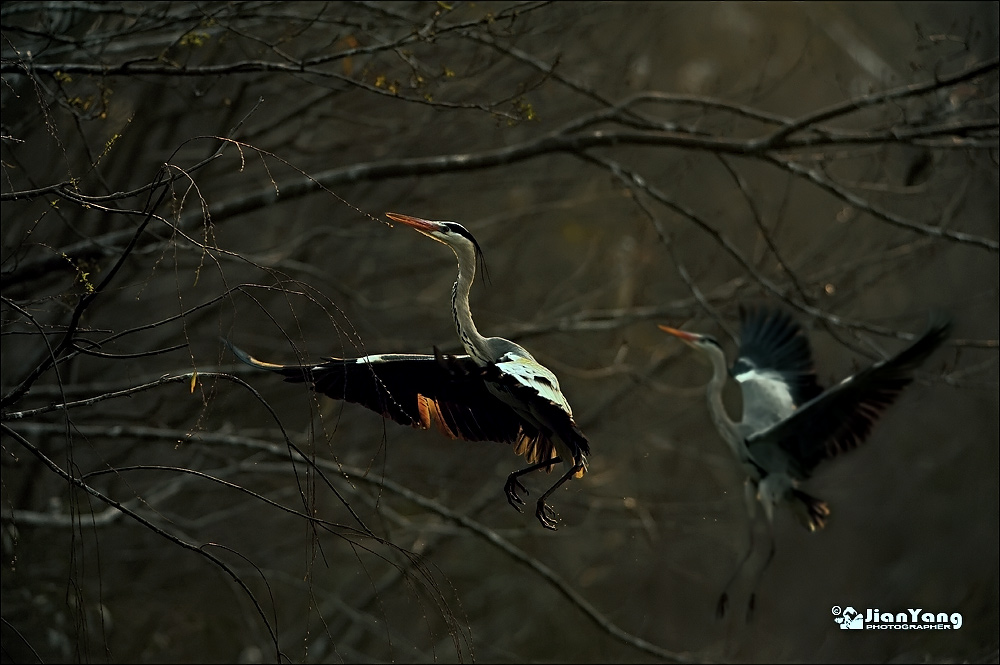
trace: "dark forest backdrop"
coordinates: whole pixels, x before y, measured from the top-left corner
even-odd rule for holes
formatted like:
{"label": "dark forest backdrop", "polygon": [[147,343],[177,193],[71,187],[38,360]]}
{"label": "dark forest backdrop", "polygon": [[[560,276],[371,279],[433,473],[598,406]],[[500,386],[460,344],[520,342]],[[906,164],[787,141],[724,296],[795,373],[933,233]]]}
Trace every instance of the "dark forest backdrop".
{"label": "dark forest backdrop", "polygon": [[[0,654],[5,662],[329,662],[998,661],[998,3],[25,3],[2,4],[2,612]],[[827,530],[810,535],[783,511],[776,518],[777,555],[759,588],[756,615],[714,618],[715,601],[747,543],[741,475],[707,417],[703,388],[710,370],[657,323],[716,334],[731,353],[740,302],[782,306],[808,328],[825,385],[903,347],[937,309],[951,314],[955,331],[861,448],[822,469],[808,487],[834,510]],[[501,444],[470,444],[395,425],[356,405],[335,403],[237,364],[218,339],[225,337],[269,361],[459,348],[448,307],[455,257],[409,229],[386,225],[385,211],[463,222],[485,250],[491,279],[476,281],[471,304],[481,332],[517,340],[557,374],[593,449],[589,474],[552,497],[562,525],[554,534],[508,506],[500,488],[522,461]],[[959,631],[840,631],[833,606],[962,613]],[[551,478],[526,478],[534,497]]]}

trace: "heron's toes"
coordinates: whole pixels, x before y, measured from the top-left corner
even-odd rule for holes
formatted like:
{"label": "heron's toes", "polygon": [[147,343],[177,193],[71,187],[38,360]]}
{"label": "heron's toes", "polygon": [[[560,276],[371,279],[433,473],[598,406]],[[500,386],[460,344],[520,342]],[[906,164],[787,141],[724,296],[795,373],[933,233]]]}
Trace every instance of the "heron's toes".
{"label": "heron's toes", "polygon": [[518,489],[527,495],[530,492],[523,486],[515,475],[511,474],[505,483],[504,490],[506,496],[509,504],[519,512],[523,512],[520,507],[524,502],[522,498],[518,495]]}
{"label": "heron's toes", "polygon": [[536,513],[537,518],[544,528],[551,530],[557,530],[558,521],[555,516],[555,511],[542,500],[540,499],[537,504]]}

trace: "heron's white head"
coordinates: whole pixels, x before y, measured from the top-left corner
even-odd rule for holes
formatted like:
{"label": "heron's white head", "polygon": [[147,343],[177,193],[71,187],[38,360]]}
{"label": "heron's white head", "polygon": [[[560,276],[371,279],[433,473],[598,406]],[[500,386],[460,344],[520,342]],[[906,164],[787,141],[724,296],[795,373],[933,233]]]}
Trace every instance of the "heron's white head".
{"label": "heron's white head", "polygon": [[465,265],[473,272],[476,268],[477,264],[487,282],[489,278],[483,253],[480,246],[472,234],[461,224],[449,221],[437,221],[427,220],[399,213],[387,212],[386,216],[392,220],[408,226],[427,236],[452,248],[459,260],[460,266]]}
{"label": "heron's white head", "polygon": [[689,346],[700,352],[700,356],[709,357],[718,353],[722,353],[722,348],[718,341],[710,335],[693,333],[687,332],[664,325],[658,325],[660,329],[680,339]]}
{"label": "heron's white head", "polygon": [[481,255],[481,249],[472,234],[463,225],[449,221],[432,221],[397,213],[389,212],[385,215],[394,221],[404,224],[431,238],[455,248],[462,247],[470,249],[477,255]]}

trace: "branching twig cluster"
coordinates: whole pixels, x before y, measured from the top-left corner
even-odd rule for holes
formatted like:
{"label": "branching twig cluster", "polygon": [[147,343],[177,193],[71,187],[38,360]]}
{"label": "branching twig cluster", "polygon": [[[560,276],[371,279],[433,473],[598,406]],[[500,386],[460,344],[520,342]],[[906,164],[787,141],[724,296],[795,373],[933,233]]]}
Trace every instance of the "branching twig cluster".
{"label": "branching twig cluster", "polygon": [[[414,349],[373,347],[395,341],[381,326],[404,328],[412,345],[458,351],[457,339],[440,336],[423,311],[442,313],[446,304],[413,276],[452,274],[384,236],[380,214],[401,204],[467,211],[508,285],[481,296],[493,333],[536,345],[577,382],[579,422],[602,433],[619,416],[641,424],[642,390],[684,361],[645,334],[655,321],[703,321],[733,334],[735,302],[761,298],[777,302],[854,353],[876,358],[918,332],[914,315],[938,302],[899,296],[925,265],[994,269],[1000,248],[994,219],[984,223],[977,197],[997,183],[999,59],[970,56],[963,65],[914,72],[912,80],[784,114],[765,98],[625,89],[590,82],[578,56],[550,48],[545,35],[571,7],[537,1],[490,5],[347,3],[127,4],[74,2],[3,6],[2,247],[4,617],[30,652],[38,643],[37,627],[6,611],[11,590],[47,588],[46,567],[25,571],[35,533],[52,534],[55,578],[78,588],[76,623],[62,630],[78,659],[90,659],[112,640],[108,624],[90,625],[85,604],[102,605],[105,570],[127,565],[127,549],[149,559],[166,547],[193,553],[237,590],[223,612],[248,617],[237,638],[279,661],[320,658],[435,660],[442,639],[457,660],[483,658],[480,609],[447,561],[503,558],[561,600],[553,633],[582,616],[603,635],[662,661],[695,662],[708,656],[625,624],[576,581],[600,568],[578,549],[542,550],[526,531],[494,526],[490,494],[463,497],[461,454],[402,451],[397,433],[288,385],[262,387],[225,357],[216,339],[238,334],[296,359]],[[924,377],[952,389],[995,389],[998,345],[994,328],[968,324],[949,342],[947,362]],[[996,307],[996,283],[970,289],[971,278],[941,295],[958,317]],[[631,501],[615,514],[646,535],[658,505]],[[619,279],[606,277],[613,243],[626,235],[638,248]],[[614,547],[607,523],[579,525],[596,547]],[[634,480],[637,496],[661,483],[652,475]],[[186,561],[177,568],[205,585],[204,570]],[[649,431],[633,426],[620,439],[639,442]],[[227,522],[228,508],[241,512],[239,534]],[[572,262],[574,280],[558,272]]]}

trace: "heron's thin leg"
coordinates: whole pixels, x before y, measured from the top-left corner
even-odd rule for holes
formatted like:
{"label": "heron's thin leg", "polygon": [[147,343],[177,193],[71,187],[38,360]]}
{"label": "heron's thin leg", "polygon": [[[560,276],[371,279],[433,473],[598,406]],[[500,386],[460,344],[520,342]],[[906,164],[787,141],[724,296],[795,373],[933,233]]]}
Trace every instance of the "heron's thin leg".
{"label": "heron's thin leg", "polygon": [[522,512],[519,506],[525,503],[517,493],[518,488],[526,494],[530,493],[519,480],[519,476],[529,473],[536,470],[548,467],[562,462],[559,457],[555,457],[520,470],[514,471],[509,475],[504,487],[504,491],[510,505],[520,512]]}
{"label": "heron's thin leg", "polygon": [[746,618],[749,623],[755,610],[756,590],[765,572],[774,558],[776,551],[776,545],[772,521],[768,519],[768,534],[770,545],[768,555],[764,563],[758,570],[755,576],[748,604]]}
{"label": "heron's thin leg", "polygon": [[748,516],[747,522],[748,530],[747,540],[748,546],[738,565],[728,580],[717,603],[716,614],[718,618],[722,618],[726,613],[729,597],[729,589],[743,569],[753,552],[755,539],[754,530],[756,519],[757,486],[753,479],[747,478],[744,484],[744,495]]}
{"label": "heron's thin leg", "polygon": [[537,500],[536,515],[543,527],[552,530],[556,530],[558,521],[555,519],[554,512],[546,503],[546,498],[567,481],[584,468],[584,464],[581,460],[573,466]]}

